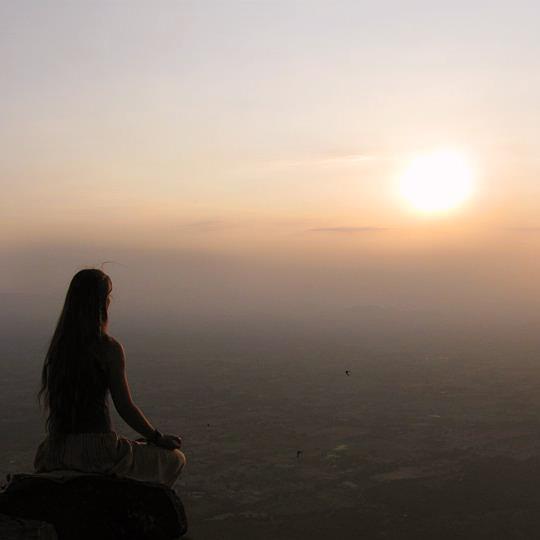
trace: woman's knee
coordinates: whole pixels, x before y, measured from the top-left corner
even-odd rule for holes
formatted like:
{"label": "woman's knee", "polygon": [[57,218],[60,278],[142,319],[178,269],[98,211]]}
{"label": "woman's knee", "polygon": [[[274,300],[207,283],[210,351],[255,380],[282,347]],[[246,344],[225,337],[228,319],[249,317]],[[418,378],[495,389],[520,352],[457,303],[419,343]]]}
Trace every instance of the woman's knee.
{"label": "woman's knee", "polygon": [[178,449],[173,450],[173,451],[177,457],[179,469],[181,469],[185,466],[187,461],[184,453]]}

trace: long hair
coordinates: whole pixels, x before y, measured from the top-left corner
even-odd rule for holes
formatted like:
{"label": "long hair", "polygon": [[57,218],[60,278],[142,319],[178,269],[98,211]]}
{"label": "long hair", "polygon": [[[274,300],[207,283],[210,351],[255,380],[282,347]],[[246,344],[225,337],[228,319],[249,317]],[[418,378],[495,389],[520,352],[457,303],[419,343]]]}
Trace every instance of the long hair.
{"label": "long hair", "polygon": [[59,435],[74,431],[80,415],[90,404],[96,391],[95,385],[100,383],[96,360],[97,347],[106,335],[106,329],[108,318],[108,301],[112,286],[109,276],[99,269],[82,269],[72,279],[66,295],[64,304],[46,354],[41,375],[41,385],[37,397],[39,403],[43,402],[44,407],[48,414],[45,427],[50,434]]}

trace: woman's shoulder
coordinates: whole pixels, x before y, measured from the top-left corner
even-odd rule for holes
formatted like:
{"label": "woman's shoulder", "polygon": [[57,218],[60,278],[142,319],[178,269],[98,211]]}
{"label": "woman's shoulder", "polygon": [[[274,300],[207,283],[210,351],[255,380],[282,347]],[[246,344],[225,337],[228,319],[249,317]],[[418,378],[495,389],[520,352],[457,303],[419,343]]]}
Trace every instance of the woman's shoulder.
{"label": "woman's shoulder", "polygon": [[104,359],[109,363],[114,362],[122,362],[124,358],[124,350],[122,344],[116,339],[112,336],[105,334],[102,339],[101,343],[103,352]]}
{"label": "woman's shoulder", "polygon": [[122,344],[115,338],[109,334],[103,334],[101,342],[107,348],[114,349],[118,349],[122,348]]}

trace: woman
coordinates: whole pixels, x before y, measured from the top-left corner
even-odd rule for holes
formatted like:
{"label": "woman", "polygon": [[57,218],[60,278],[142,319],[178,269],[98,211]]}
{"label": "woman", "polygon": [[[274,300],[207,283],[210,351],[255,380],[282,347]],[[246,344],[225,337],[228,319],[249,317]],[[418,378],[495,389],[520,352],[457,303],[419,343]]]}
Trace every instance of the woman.
{"label": "woman", "polygon": [[[108,311],[112,286],[109,276],[97,269],[85,269],[78,272],[71,281],[59,319],[45,358],[38,397],[39,403],[43,399],[48,414],[46,424],[48,434],[38,447],[34,461],[35,472],[46,472],[56,470],[73,470],[115,474],[140,480],[158,482],[172,486],[185,464],[185,455],[180,451],[181,437],[163,434],[153,426],[133,401],[125,371],[125,358],[122,345],[107,333]],[[126,423],[146,439],[134,441],[118,435],[112,428],[108,405],[109,392],[117,410]]]}

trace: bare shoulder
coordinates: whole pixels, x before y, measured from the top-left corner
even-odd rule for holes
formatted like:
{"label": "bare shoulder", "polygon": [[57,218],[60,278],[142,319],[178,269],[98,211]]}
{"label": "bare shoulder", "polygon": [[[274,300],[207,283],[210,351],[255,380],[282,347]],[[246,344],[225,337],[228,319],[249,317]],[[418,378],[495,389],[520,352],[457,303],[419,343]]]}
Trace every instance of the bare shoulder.
{"label": "bare shoulder", "polygon": [[106,360],[108,364],[113,366],[120,367],[124,365],[125,360],[125,356],[124,349],[121,343],[112,336],[107,335],[103,343],[104,347],[104,355]]}

